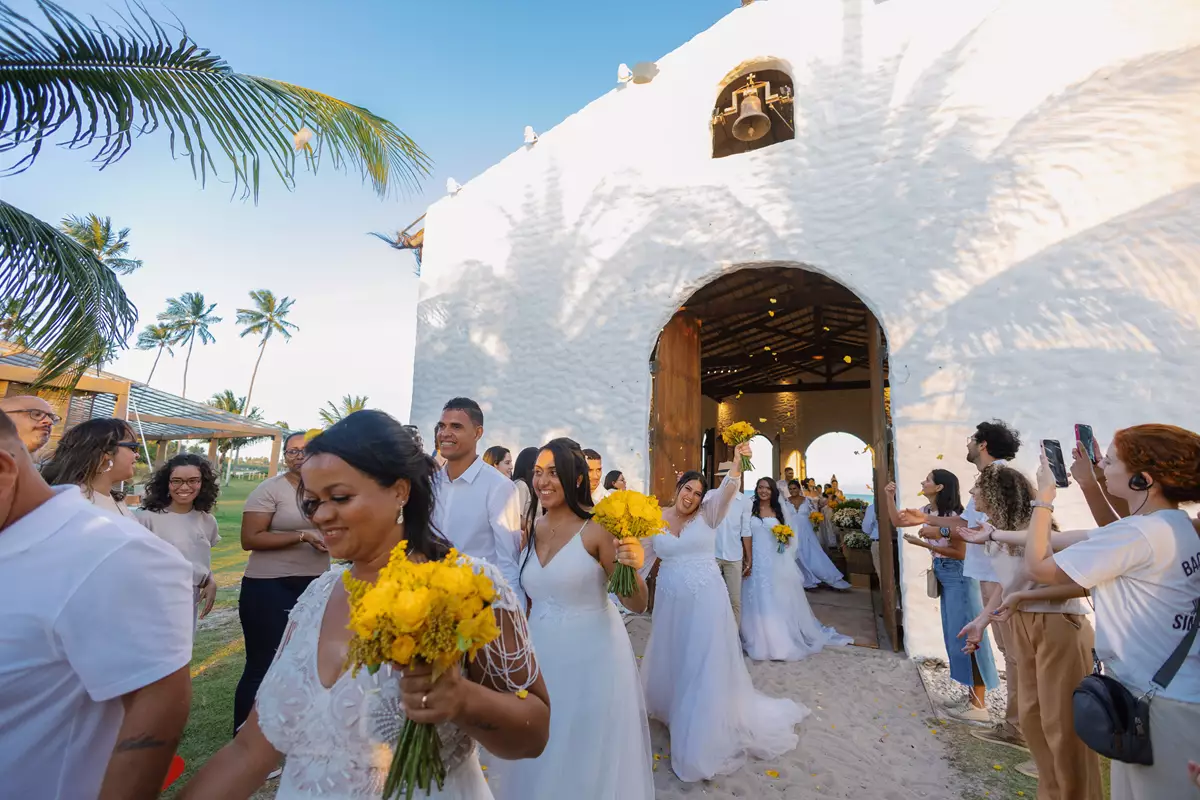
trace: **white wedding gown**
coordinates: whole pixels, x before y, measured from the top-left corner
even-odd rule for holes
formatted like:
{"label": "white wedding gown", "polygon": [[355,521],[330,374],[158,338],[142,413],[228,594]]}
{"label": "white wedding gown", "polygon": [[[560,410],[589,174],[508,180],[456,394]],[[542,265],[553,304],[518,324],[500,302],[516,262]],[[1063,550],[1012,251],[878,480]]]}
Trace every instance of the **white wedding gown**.
{"label": "white wedding gown", "polygon": [[783,553],[778,553],[778,543],[770,529],[780,522],[773,517],[763,518],[750,516],[753,560],[751,574],[742,583],[742,606],[741,633],[747,654],[754,660],[796,661],[820,652],[824,647],[850,645],[853,640],[820,623],[813,613],[807,599],[800,570],[795,560],[798,534],[794,536]]}
{"label": "white wedding gown", "polygon": [[[333,586],[341,581],[346,566],[335,566],[311,583],[293,607],[280,649],[255,698],[260,727],[270,744],[286,756],[276,800],[379,800],[391,761],[394,742],[404,720],[399,700],[399,676],[386,664],[373,677],[364,668],[354,677],[348,669],[326,690],[317,673],[317,647],[322,618]],[[413,797],[434,797],[443,800],[491,800],[493,796],[479,764],[477,744],[453,724],[438,725],[447,776],[442,790],[433,783],[431,796],[418,789]],[[511,687],[514,691],[532,684],[537,676],[527,641],[520,641],[523,625],[518,625],[518,643],[495,641],[479,654],[489,674],[504,683],[509,676],[492,665],[519,662],[530,666],[523,685]],[[517,599],[496,568],[476,559],[475,566],[487,573],[497,588],[496,607],[516,613]]]}
{"label": "white wedding gown", "polygon": [[770,698],[754,689],[744,661],[727,590],[714,558],[716,530],[738,486],[728,478],[720,489],[709,493],[696,517],[686,524],[677,537],[668,532],[646,539],[648,552],[662,559],[657,581],[651,635],[644,654],[641,673],[649,714],[669,726],[671,767],[682,781],[700,781],[736,771],[751,757],[770,759],[796,748],[799,738],[793,727],[807,716],[810,710],[788,698]]}
{"label": "white wedding gown", "polygon": [[583,546],[580,530],[542,567],[536,552],[530,553],[522,574],[522,587],[533,603],[528,626],[551,701],[550,739],[544,752],[536,759],[513,761],[492,760],[489,775],[498,800],[652,800],[654,794],[650,736],[634,653],[619,612],[608,597],[605,571]]}
{"label": "white wedding gown", "polygon": [[814,588],[824,583],[836,589],[849,589],[850,585],[834,564],[818,540],[809,518],[812,511],[811,501],[806,499],[797,510],[787,501],[782,502],[786,523],[794,532],[796,560],[801,570],[805,588]]}

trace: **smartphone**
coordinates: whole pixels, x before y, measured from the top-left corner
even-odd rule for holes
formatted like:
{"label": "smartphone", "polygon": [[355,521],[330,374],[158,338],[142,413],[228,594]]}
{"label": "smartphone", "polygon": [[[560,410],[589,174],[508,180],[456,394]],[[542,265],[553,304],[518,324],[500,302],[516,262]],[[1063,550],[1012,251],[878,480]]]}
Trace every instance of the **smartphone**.
{"label": "smartphone", "polygon": [[1093,464],[1099,463],[1095,443],[1094,434],[1091,426],[1084,424],[1076,424],[1075,428],[1076,440],[1081,446]]}
{"label": "smartphone", "polygon": [[1068,475],[1060,442],[1056,440],[1042,440],[1042,446],[1043,452],[1046,456],[1057,486],[1063,488],[1069,486]]}

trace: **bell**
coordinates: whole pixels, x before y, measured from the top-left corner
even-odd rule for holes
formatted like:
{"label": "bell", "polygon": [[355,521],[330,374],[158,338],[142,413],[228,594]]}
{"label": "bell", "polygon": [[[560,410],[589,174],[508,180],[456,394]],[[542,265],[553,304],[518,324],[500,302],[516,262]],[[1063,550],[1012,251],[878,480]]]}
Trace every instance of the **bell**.
{"label": "bell", "polygon": [[771,127],[771,119],[762,111],[762,103],[756,91],[745,96],[742,102],[740,115],[732,127],[732,134],[737,140],[747,142],[757,141],[766,135]]}

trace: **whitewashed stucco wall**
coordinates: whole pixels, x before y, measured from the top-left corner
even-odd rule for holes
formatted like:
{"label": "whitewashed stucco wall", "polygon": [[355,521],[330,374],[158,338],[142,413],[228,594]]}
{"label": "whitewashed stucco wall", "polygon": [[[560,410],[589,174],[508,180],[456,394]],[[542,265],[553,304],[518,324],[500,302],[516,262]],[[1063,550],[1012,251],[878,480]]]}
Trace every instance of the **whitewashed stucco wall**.
{"label": "whitewashed stucco wall", "polygon": [[[610,92],[428,210],[411,419],[429,431],[445,398],[465,393],[486,404],[489,442],[527,446],[564,433],[605,451],[614,465],[644,484],[650,383],[647,363],[660,328],[694,290],[729,270],[787,263],[826,274],[858,293],[882,321],[890,341],[892,395],[901,497],[909,497],[937,457],[970,483],[962,443],[980,418],[1005,417],[1029,438],[1070,436],[1075,421],[1091,422],[1103,438],[1120,426],[1154,419],[1200,429],[1200,411],[1191,388],[1200,349],[1200,4],[1192,0],[896,0],[759,0],[660,60],[655,81]],[[709,114],[723,80],[739,63],[762,58],[788,63],[795,79],[797,135],[793,142],[718,161],[709,159]],[[902,553],[908,653],[917,656],[943,652],[935,602],[924,597],[925,558]],[[1068,491],[1059,515],[1068,526],[1086,524],[1082,503]],[[1031,469],[1035,455],[1031,445],[1018,462]]]}

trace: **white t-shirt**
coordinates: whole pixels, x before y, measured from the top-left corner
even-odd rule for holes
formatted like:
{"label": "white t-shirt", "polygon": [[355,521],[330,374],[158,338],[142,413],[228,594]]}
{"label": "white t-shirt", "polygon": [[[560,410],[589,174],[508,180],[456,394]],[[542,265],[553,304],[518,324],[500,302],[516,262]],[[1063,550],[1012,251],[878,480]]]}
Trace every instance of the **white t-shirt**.
{"label": "white t-shirt", "polygon": [[[1019,572],[1023,569],[1025,557],[1021,548],[1009,548],[998,542],[990,542],[984,546],[1001,584],[1006,587],[1013,583]],[[1020,610],[1033,613],[1061,613],[1079,615],[1085,615],[1090,612],[1087,602],[1082,598],[1069,598],[1061,600],[1047,600],[1022,603]]]}
{"label": "white t-shirt", "polygon": [[[1152,678],[1184,636],[1193,616],[1194,601],[1200,597],[1200,538],[1185,511],[1172,510],[1125,518],[1091,532],[1089,538],[1055,554],[1056,564],[1077,584],[1091,590],[1095,605],[1096,651],[1108,670],[1136,695],[1148,689]],[[1200,703],[1200,636],[1166,691],[1158,695],[1188,703]]]}
{"label": "white t-shirt", "polygon": [[0,796],[16,798],[96,798],[124,715],[121,696],[160,680],[186,666],[191,659],[193,602],[191,567],[176,549],[134,522],[117,519],[89,504],[74,486],[59,488],[53,498],[0,532],[0,712]]}
{"label": "white t-shirt", "polygon": [[725,561],[741,561],[743,557],[742,538],[750,536],[749,521],[750,501],[744,494],[738,493],[731,500],[724,518],[718,527],[716,533],[715,557]]}
{"label": "white t-shirt", "polygon": [[[967,542],[963,562],[963,576],[977,580],[1001,583],[992,565],[984,546]],[[974,496],[971,496],[961,517],[965,520],[970,528],[977,528],[988,521],[987,515],[976,510]],[[1007,461],[998,458],[992,465],[1006,465]]]}

